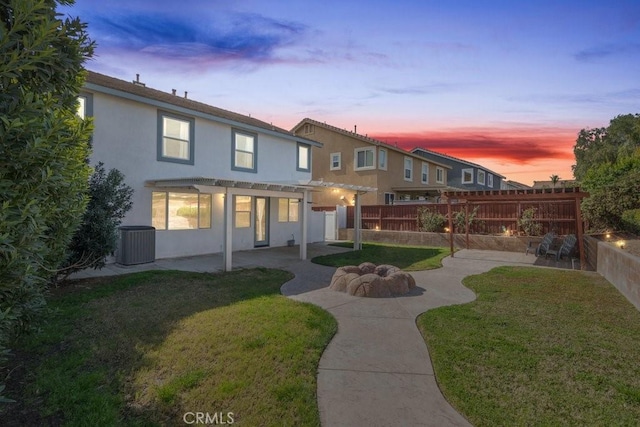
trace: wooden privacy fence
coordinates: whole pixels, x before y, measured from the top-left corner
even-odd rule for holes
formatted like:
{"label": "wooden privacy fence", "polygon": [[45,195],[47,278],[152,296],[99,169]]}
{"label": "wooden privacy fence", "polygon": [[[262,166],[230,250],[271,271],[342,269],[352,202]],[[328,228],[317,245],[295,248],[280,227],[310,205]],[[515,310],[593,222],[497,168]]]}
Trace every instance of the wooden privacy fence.
{"label": "wooden privacy fence", "polygon": [[[507,231],[511,234],[517,234],[522,231],[518,226],[518,221],[526,209],[532,208],[536,210],[534,220],[542,225],[541,235],[553,230],[559,235],[577,234],[577,205],[575,200],[564,200],[556,198],[557,192],[546,193],[542,191],[535,191],[528,190],[521,196],[524,200],[502,200],[493,196],[499,196],[493,192],[486,192],[486,200],[475,200],[466,202],[462,199],[466,193],[454,193],[458,198],[451,203],[453,219],[460,213],[476,211],[475,217],[470,226],[469,233],[474,234],[503,234]],[[419,231],[418,216],[419,209],[428,209],[444,216],[446,220],[444,226],[448,227],[448,203],[435,204],[393,205],[373,205],[361,207],[362,217],[362,229],[402,231]],[[354,228],[354,207],[350,205],[347,209],[347,228]],[[528,194],[534,194],[538,197],[548,194],[548,199],[526,200]],[[466,233],[465,228],[458,229],[453,228],[455,233]],[[500,195],[505,194],[501,190]]]}

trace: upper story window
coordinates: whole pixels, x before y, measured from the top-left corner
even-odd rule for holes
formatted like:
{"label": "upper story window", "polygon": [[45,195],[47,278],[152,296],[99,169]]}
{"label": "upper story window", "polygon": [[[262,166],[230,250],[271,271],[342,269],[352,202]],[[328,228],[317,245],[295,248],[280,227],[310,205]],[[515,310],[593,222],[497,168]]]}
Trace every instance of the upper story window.
{"label": "upper story window", "polygon": [[341,154],[342,153],[339,152],[335,153],[331,153],[330,156],[330,170],[340,170],[341,168]]}
{"label": "upper story window", "polygon": [[157,160],[189,164],[194,165],[194,144],[195,134],[194,130],[195,124],[195,119],[164,112],[158,111],[158,153]]}
{"label": "upper story window", "polygon": [[485,171],[479,170],[477,172],[477,183],[481,185],[485,185],[486,179],[486,175]]}
{"label": "upper story window", "polygon": [[364,170],[373,169],[375,166],[375,153],[374,148],[356,148],[354,155],[354,170]]}
{"label": "upper story window", "polygon": [[407,181],[412,181],[413,179],[413,174],[412,176],[413,168],[413,159],[409,157],[405,157],[404,160],[404,180]]}
{"label": "upper story window", "polygon": [[474,169],[471,168],[467,169],[463,169],[462,172],[462,183],[465,184],[470,184],[474,182],[473,179],[473,170]]}
{"label": "upper story window", "polygon": [[442,184],[444,184],[444,169],[440,167],[436,167],[436,182]]}
{"label": "upper story window", "polygon": [[492,188],[494,187],[494,176],[491,174],[487,174],[487,185]]}
{"label": "upper story window", "polygon": [[232,154],[232,170],[246,171],[257,173],[257,135],[249,132],[241,131],[233,129],[232,134],[232,143],[233,147]]}
{"label": "upper story window", "polygon": [[424,184],[428,184],[429,182],[429,167],[428,163],[422,162],[421,171],[421,183]]}
{"label": "upper story window", "polygon": [[379,169],[383,170],[387,170],[387,150],[382,148],[380,148],[378,152],[378,157],[379,155],[378,161],[378,165]]}
{"label": "upper story window", "polygon": [[297,143],[297,171],[309,172],[311,163],[310,159],[311,155],[311,148],[308,144]]}
{"label": "upper story window", "polygon": [[80,118],[84,120],[84,119],[93,115],[93,98],[92,94],[88,93],[81,93],[78,97],[78,107],[76,113]]}

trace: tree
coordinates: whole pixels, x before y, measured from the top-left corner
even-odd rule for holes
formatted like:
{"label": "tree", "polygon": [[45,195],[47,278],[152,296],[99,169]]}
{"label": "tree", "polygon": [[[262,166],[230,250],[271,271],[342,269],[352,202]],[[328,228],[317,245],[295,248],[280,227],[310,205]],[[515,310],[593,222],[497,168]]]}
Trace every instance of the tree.
{"label": "tree", "polygon": [[614,163],[621,157],[629,157],[640,145],[640,114],[629,114],[618,116],[611,120],[608,128],[583,129],[579,132],[574,149],[576,164],[572,166],[574,177],[581,182],[585,177],[587,172],[591,169],[605,163]]}
{"label": "tree", "polygon": [[59,276],[65,278],[74,272],[87,268],[102,269],[105,265],[105,258],[116,250],[118,239],[118,228],[126,213],[131,209],[133,189],[124,183],[124,175],[116,169],[111,169],[107,174],[101,162],[96,165],[89,181],[89,201],[80,226],[74,235],[69,248],[69,255],[65,264],[59,272]]}
{"label": "tree", "polygon": [[93,44],[85,33],[86,26],[77,19],[60,17],[55,11],[58,4],[73,4],[73,0],[11,0],[0,3],[0,267],[0,361],[10,338],[27,329],[44,306],[44,294],[48,282],[65,257],[67,247],[85,209],[87,184],[90,169],[86,161],[89,154],[88,142],[91,134],[91,123],[76,116],[78,94],[83,83],[83,62],[93,54]]}
{"label": "tree", "polygon": [[553,188],[555,188],[557,184],[560,179],[560,177],[556,174],[554,174],[550,176],[551,183],[552,181]]}

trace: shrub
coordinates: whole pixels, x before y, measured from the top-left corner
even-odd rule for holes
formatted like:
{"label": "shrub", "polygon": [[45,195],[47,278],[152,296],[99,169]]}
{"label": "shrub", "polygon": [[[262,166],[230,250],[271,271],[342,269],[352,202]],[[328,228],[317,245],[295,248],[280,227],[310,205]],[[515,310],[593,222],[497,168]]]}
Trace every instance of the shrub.
{"label": "shrub", "polygon": [[100,269],[105,266],[105,257],[115,252],[118,241],[118,228],[125,215],[130,209],[132,205],[131,198],[133,189],[124,183],[124,175],[116,169],[111,169],[107,174],[101,161],[96,166],[89,182],[89,202],[80,226],[74,235],[69,248],[69,255],[65,264],[59,273],[59,278],[65,278],[74,272],[89,268]]}
{"label": "shrub", "polygon": [[632,210],[627,210],[623,212],[622,217],[622,223],[625,231],[636,234],[640,235],[640,209],[630,209]]}
{"label": "shrub", "polygon": [[417,211],[417,223],[419,231],[428,232],[442,232],[445,222],[445,217],[438,212],[427,207],[419,207]]}
{"label": "shrub", "polygon": [[[464,233],[466,230],[466,225],[467,221],[466,214],[464,210],[460,210],[455,212],[453,216],[453,220],[455,231],[459,233]],[[468,222],[470,231],[473,224],[477,221],[476,219],[479,206],[476,206],[469,214]]]}
{"label": "shrub", "polygon": [[532,207],[526,209],[522,212],[521,216],[518,220],[518,227],[522,229],[526,236],[537,236],[541,235],[542,231],[542,224],[535,219],[536,215],[537,209]]}
{"label": "shrub", "polygon": [[177,209],[176,215],[179,216],[187,218],[197,218],[198,216],[198,207],[196,206],[184,206]]}

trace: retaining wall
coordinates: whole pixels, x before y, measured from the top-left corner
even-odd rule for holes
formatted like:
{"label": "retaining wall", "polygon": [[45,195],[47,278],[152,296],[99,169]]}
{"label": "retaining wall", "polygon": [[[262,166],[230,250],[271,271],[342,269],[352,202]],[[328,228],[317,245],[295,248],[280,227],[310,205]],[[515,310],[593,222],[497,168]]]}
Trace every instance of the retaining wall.
{"label": "retaining wall", "polygon": [[611,283],[640,311],[640,258],[614,246],[606,242],[598,242],[597,247],[597,272],[605,278]]}

